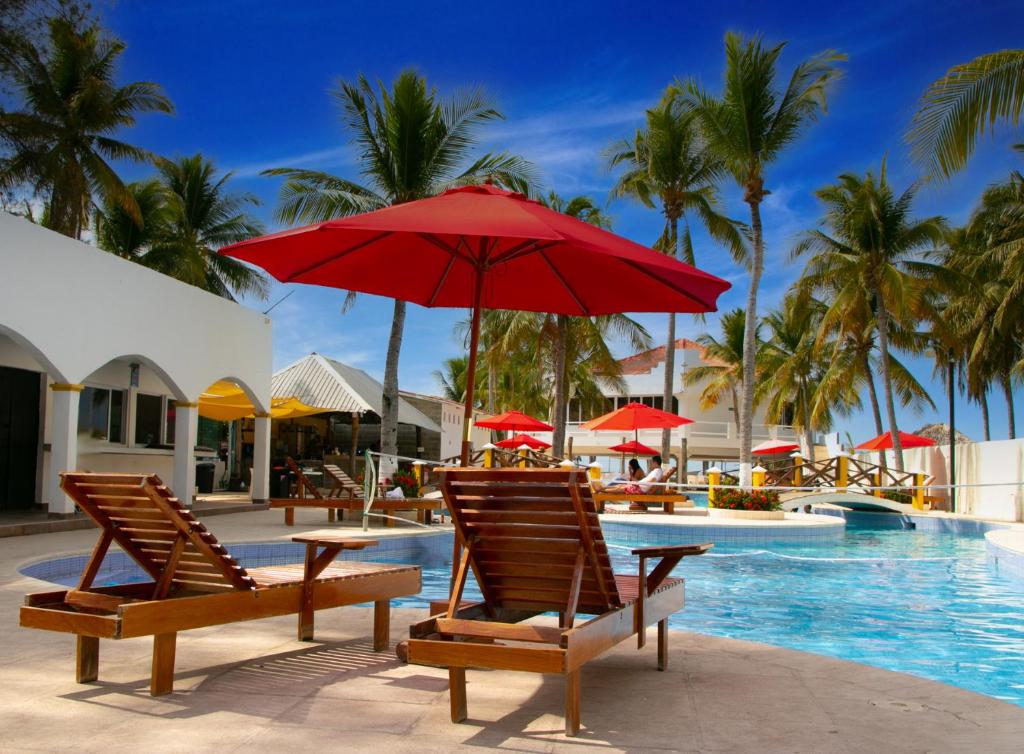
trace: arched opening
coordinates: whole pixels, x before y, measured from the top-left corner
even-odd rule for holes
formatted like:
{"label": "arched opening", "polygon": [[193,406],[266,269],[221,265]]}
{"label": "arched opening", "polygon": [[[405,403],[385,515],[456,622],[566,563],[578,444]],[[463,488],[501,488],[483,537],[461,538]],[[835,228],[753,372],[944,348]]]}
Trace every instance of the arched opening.
{"label": "arched opening", "polygon": [[44,448],[46,441],[46,390],[47,378],[60,382],[65,378],[48,357],[27,338],[10,328],[0,324],[0,512],[28,511],[41,504],[44,473]]}
{"label": "arched opening", "polygon": [[217,492],[241,493],[252,489],[252,478],[256,455],[255,416],[266,413],[265,401],[243,380],[234,376],[226,376],[212,383],[200,395],[198,400],[197,453],[208,449],[212,454],[204,458],[197,457],[196,486],[199,495]]}

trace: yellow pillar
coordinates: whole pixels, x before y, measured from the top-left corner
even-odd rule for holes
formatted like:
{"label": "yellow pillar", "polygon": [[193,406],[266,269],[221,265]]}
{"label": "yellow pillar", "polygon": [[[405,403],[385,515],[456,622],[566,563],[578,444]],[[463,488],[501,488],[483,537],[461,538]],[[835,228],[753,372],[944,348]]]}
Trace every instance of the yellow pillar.
{"label": "yellow pillar", "polygon": [[802,470],[803,460],[802,454],[798,452],[794,452],[790,456],[794,463],[792,482],[794,487],[798,487],[802,486],[803,478]]}
{"label": "yellow pillar", "polygon": [[527,468],[527,454],[530,449],[528,445],[524,444],[518,447],[518,454],[520,459],[518,463],[519,468]]}
{"label": "yellow pillar", "polygon": [[841,451],[837,456],[837,473],[836,486],[837,490],[845,490],[848,483],[848,473],[849,455]]}
{"label": "yellow pillar", "polygon": [[924,486],[925,476],[923,472],[918,471],[913,473],[915,489],[913,491],[913,508],[917,510],[925,510],[925,490]]}
{"label": "yellow pillar", "polygon": [[759,465],[752,469],[752,486],[755,488],[759,488],[765,485],[767,469]]}
{"label": "yellow pillar", "polygon": [[719,485],[721,480],[721,468],[713,467],[707,470],[708,488],[708,502],[709,508],[714,507],[715,495],[715,487]]}
{"label": "yellow pillar", "polygon": [[877,469],[873,474],[873,483],[875,488],[873,491],[873,495],[878,498],[884,498],[884,491],[880,489],[881,485],[881,472]]}
{"label": "yellow pillar", "polygon": [[494,450],[496,446],[490,443],[488,443],[483,446],[484,454],[484,468],[494,468]]}
{"label": "yellow pillar", "polygon": [[422,495],[423,481],[423,461],[413,461],[413,471],[417,486],[417,496]]}

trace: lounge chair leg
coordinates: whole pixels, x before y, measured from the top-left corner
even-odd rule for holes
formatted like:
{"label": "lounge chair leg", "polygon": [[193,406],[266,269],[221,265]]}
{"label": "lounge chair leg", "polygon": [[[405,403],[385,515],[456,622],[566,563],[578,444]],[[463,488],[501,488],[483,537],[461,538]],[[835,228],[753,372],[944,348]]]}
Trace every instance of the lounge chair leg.
{"label": "lounge chair leg", "polygon": [[294,507],[285,507],[285,526],[294,526],[295,515],[295,511]]}
{"label": "lounge chair leg", "polygon": [[176,642],[176,633],[154,634],[154,641],[151,680],[151,696],[157,696],[169,694],[173,689],[173,684]]}
{"label": "lounge chair leg", "polygon": [[667,618],[658,621],[658,670],[662,671],[666,670],[668,663],[668,621]]}
{"label": "lounge chair leg", "polygon": [[453,668],[449,667],[449,674],[450,701],[451,713],[451,719],[453,723],[458,723],[464,721],[467,717],[467,702],[465,668]]}
{"label": "lounge chair leg", "polygon": [[385,651],[388,647],[389,643],[390,625],[390,600],[380,600],[374,602],[374,619],[373,642],[374,651],[378,652]]}
{"label": "lounge chair leg", "polygon": [[98,676],[99,642],[99,637],[77,635],[76,658],[76,683],[89,683],[97,680]]}
{"label": "lounge chair leg", "polygon": [[577,669],[566,674],[565,703],[565,730],[566,736],[576,736],[580,729],[580,671]]}

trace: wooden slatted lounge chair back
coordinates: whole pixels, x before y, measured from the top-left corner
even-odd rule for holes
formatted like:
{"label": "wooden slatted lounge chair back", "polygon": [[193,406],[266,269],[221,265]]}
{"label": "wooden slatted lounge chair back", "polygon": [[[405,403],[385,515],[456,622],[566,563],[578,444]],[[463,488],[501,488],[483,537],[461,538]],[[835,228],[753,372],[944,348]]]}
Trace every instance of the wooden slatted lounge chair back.
{"label": "wooden slatted lounge chair back", "polygon": [[61,487],[103,531],[77,590],[89,590],[110,545],[114,542],[137,563],[155,582],[154,599],[161,599],[173,593],[214,592],[256,589],[254,581],[217,540],[180,502],[156,475],[69,472],[61,474]]}
{"label": "wooden slatted lounge chair back", "polygon": [[325,473],[334,480],[335,486],[348,493],[353,497],[363,497],[364,493],[362,485],[357,484],[352,478],[337,465],[325,463],[324,468]]}
{"label": "wooden slatted lounge chair back", "polygon": [[305,497],[304,490],[308,490],[315,499],[322,499],[322,496],[316,485],[307,478],[302,469],[294,459],[290,456],[286,458],[286,463],[293,474],[295,474],[298,484],[297,496],[300,498]]}
{"label": "wooden slatted lounge chair back", "polygon": [[447,468],[440,470],[440,486],[460,542],[465,546],[453,590],[450,613],[457,607],[468,569],[473,572],[488,606],[513,610],[560,611],[566,625],[571,626],[574,613],[601,614],[622,606],[591,491],[584,471],[573,469],[509,469]]}

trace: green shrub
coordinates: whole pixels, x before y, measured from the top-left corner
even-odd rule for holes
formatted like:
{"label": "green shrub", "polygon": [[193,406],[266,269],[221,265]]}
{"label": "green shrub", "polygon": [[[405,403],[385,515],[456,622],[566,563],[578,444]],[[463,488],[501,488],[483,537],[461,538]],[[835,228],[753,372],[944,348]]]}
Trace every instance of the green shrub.
{"label": "green shrub", "polygon": [[771,490],[751,490],[729,489],[715,491],[714,507],[722,509],[758,511],[772,511],[780,509],[779,492]]}
{"label": "green shrub", "polygon": [[901,492],[894,490],[884,490],[882,493],[884,499],[903,504],[913,504],[913,494]]}

